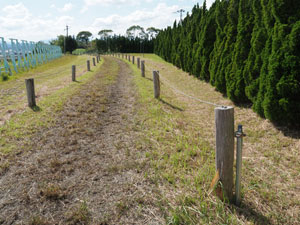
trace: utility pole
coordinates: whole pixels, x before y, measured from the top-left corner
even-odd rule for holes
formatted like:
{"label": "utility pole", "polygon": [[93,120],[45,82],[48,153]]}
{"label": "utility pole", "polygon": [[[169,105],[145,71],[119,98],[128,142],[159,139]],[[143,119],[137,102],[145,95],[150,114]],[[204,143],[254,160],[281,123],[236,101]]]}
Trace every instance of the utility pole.
{"label": "utility pole", "polygon": [[175,12],[176,13],[180,13],[180,23],[182,23],[182,16],[185,11],[184,9],[181,9]]}
{"label": "utility pole", "polygon": [[69,27],[70,26],[66,25],[66,29],[63,29],[66,31],[66,35],[64,39],[64,52],[66,55],[66,37],[68,37],[68,33]]}

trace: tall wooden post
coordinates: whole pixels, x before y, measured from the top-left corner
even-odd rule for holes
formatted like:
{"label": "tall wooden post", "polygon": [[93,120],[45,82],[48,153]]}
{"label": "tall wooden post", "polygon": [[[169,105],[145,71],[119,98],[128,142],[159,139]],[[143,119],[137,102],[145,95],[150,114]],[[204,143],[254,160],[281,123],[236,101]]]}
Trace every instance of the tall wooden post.
{"label": "tall wooden post", "polygon": [[87,60],[87,71],[90,71],[90,60]]}
{"label": "tall wooden post", "polygon": [[140,58],[137,58],[137,67],[140,68]]}
{"label": "tall wooden post", "polygon": [[76,81],[76,66],[74,65],[72,65],[72,80],[73,82]]}
{"label": "tall wooden post", "polygon": [[93,59],[93,66],[96,66],[96,62],[94,56]]}
{"label": "tall wooden post", "polygon": [[160,84],[159,75],[159,71],[153,71],[153,76],[154,92],[154,96],[155,98],[159,98],[160,96]]}
{"label": "tall wooden post", "polygon": [[132,56],[132,64],[135,64],[135,56]]}
{"label": "tall wooden post", "polygon": [[232,191],[233,187],[233,173],[234,151],[234,107],[216,107],[215,110],[215,116],[216,138],[216,169],[219,173],[219,180],[221,181],[223,188],[223,193],[231,202],[233,195]]}
{"label": "tall wooden post", "polygon": [[131,56],[129,54],[129,62],[131,62]]}
{"label": "tall wooden post", "polygon": [[143,61],[145,60],[141,61],[141,73],[142,77],[145,77],[145,61]]}
{"label": "tall wooden post", "polygon": [[30,78],[32,79],[25,79],[26,88],[27,92],[28,106],[31,108],[36,106],[35,88],[34,85],[34,79]]}

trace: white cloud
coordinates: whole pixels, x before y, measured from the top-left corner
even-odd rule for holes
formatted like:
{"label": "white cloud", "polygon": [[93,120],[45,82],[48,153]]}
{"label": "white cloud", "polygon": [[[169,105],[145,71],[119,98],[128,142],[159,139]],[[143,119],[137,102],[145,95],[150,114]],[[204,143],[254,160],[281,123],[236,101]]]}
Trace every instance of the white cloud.
{"label": "white cloud", "polygon": [[71,3],[68,3],[64,4],[65,5],[61,8],[56,7],[56,6],[57,5],[53,4],[49,7],[55,9],[58,11],[62,13],[65,12],[71,11],[73,8],[73,4]]}
{"label": "white cloud", "polygon": [[145,28],[145,29],[149,27],[164,28],[169,25],[172,25],[174,21],[178,16],[174,12],[178,10],[179,6],[175,5],[171,6],[168,6],[164,3],[160,3],[152,10],[139,10],[135,11],[128,15],[122,16],[115,14],[108,17],[104,17],[96,18],[93,23],[89,30],[96,34],[97,34],[99,30],[106,29],[111,29],[117,34],[126,34],[126,29],[133,25],[139,25]]}
{"label": "white cloud", "polygon": [[16,38],[21,40],[25,39],[26,40],[32,41],[47,40],[55,38],[59,34],[64,32],[64,28],[66,24],[72,24],[75,18],[68,16],[64,16],[52,17],[50,20],[47,16],[40,17],[32,15],[23,3],[19,3],[15,5],[9,5],[5,7],[1,10],[0,19],[0,34],[6,38]]}
{"label": "white cloud", "polygon": [[212,7],[210,6],[216,1],[214,0],[208,0],[206,1],[207,7],[208,8]]}
{"label": "white cloud", "polygon": [[67,3],[62,7],[64,8],[58,9],[60,12],[67,12],[71,10],[72,10],[73,6],[73,4],[71,3]]}
{"label": "white cloud", "polygon": [[[111,5],[119,6],[124,5],[122,4],[138,5],[140,4],[140,2],[136,0],[84,0],[84,5],[80,12],[81,13],[85,13],[88,9],[89,7],[97,5],[102,6],[113,6]],[[146,2],[152,2],[152,0],[146,0]]]}

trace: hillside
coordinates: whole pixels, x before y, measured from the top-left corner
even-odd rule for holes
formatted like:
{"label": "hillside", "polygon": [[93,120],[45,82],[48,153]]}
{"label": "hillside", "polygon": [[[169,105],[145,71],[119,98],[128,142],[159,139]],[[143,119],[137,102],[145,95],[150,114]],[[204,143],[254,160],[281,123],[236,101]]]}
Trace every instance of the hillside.
{"label": "hillside", "polygon": [[[231,106],[232,102],[224,97],[206,82],[201,81],[177,68],[154,55],[136,55],[145,61],[146,69],[146,78],[142,77],[136,65],[121,58],[108,56],[102,57],[102,64],[92,68],[92,71],[83,73],[76,83],[65,83],[61,88],[41,97],[38,103],[40,110],[25,109],[17,112],[1,126],[0,165],[0,221],[4,224],[134,224],[300,224],[299,191],[299,160],[300,136],[299,132],[286,129],[279,130],[267,120],[258,117],[251,109],[235,106],[235,126],[242,124],[247,135],[244,139],[242,176],[242,203],[240,207],[222,201],[208,190],[215,173],[215,151],[214,106],[196,101],[198,99],[220,105]],[[154,99],[152,73],[155,69],[160,71],[161,85],[161,99]],[[70,69],[65,70],[52,82],[70,76]],[[84,55],[64,62],[66,68],[75,60],[85,60]],[[42,85],[48,85],[49,80]]]}

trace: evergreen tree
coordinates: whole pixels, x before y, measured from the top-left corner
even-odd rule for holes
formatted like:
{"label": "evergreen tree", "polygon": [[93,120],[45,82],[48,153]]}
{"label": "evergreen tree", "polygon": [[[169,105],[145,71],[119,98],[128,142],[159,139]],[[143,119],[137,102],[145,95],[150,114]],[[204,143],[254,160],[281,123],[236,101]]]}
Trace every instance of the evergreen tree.
{"label": "evergreen tree", "polygon": [[225,76],[220,76],[218,72],[220,70],[221,62],[220,64],[221,58],[221,53],[224,47],[226,39],[225,27],[227,22],[227,17],[226,15],[229,4],[229,2],[228,1],[224,1],[220,2],[219,0],[216,0],[215,5],[216,3],[216,12],[215,10],[216,17],[215,15],[217,27],[216,32],[216,40],[214,44],[214,48],[210,55],[210,63],[209,67],[210,77],[210,83],[216,87],[216,89],[224,93],[225,93],[226,89],[225,82]]}
{"label": "evergreen tree", "polygon": [[234,101],[240,103],[249,101],[246,96],[245,89],[245,83],[243,74],[244,68],[245,63],[248,58],[249,53],[251,46],[250,47],[251,39],[251,35],[253,28],[253,14],[251,4],[251,2],[247,0],[240,0],[239,4],[237,32],[236,43],[235,41],[232,60],[232,66],[231,70],[228,74],[229,79],[227,82],[227,93],[230,98]]}
{"label": "evergreen tree", "polygon": [[293,0],[216,0],[209,10],[206,9],[206,0],[201,8],[197,3],[190,15],[188,14],[180,24],[174,23],[173,28],[169,27],[158,34],[154,43],[155,52],[169,62],[201,79],[208,81],[219,91],[225,94],[236,103],[252,102],[254,110],[260,115],[278,123],[291,123],[300,125],[300,68],[299,64],[300,56],[300,4]]}

